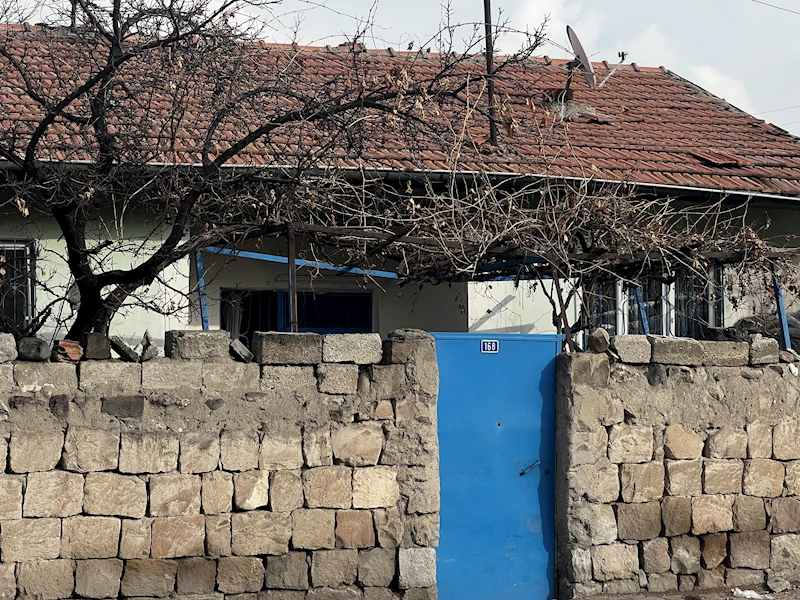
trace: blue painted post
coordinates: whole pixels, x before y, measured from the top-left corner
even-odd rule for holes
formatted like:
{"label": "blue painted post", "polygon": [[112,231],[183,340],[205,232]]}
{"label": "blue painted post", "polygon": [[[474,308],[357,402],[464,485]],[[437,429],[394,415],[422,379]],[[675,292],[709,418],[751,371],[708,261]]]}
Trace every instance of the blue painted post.
{"label": "blue painted post", "polygon": [[208,330],[209,326],[207,304],[205,290],[204,271],[202,258],[200,250],[195,255],[197,276],[198,284],[201,320],[203,330]]}
{"label": "blue painted post", "polygon": [[643,332],[646,335],[650,335],[649,324],[646,312],[646,308],[643,302],[640,287],[635,287],[634,292],[635,297],[638,307],[639,317]]}
{"label": "blue painted post", "polygon": [[773,281],[774,285],[781,340],[781,349],[787,351],[791,349],[791,341],[788,328],[788,323],[784,295],[782,286],[777,276],[773,275]]}

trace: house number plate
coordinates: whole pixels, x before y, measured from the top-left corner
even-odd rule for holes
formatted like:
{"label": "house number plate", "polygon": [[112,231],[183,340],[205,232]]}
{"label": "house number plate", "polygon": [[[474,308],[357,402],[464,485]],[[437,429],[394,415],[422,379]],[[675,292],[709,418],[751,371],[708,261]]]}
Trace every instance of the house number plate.
{"label": "house number plate", "polygon": [[480,350],[482,354],[499,354],[499,340],[481,340]]}

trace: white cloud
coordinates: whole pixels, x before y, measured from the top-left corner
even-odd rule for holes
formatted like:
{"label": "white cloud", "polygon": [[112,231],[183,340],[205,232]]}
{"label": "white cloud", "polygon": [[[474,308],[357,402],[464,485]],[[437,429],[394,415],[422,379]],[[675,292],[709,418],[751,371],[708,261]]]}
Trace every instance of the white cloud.
{"label": "white cloud", "polygon": [[594,10],[589,9],[581,2],[566,0],[523,0],[517,3],[515,10],[510,16],[513,23],[518,27],[522,28],[526,26],[532,30],[538,27],[549,16],[546,33],[548,38],[554,44],[543,49],[543,53],[550,53],[553,57],[566,58],[571,58],[571,53],[565,50],[569,48],[569,44],[566,34],[566,26],[570,24],[578,34],[587,52],[591,55],[600,37],[602,31],[603,19],[602,15]]}
{"label": "white cloud", "polygon": [[693,65],[688,68],[688,79],[717,96],[723,98],[738,108],[750,112],[754,112],[747,89],[743,82],[708,65]]}

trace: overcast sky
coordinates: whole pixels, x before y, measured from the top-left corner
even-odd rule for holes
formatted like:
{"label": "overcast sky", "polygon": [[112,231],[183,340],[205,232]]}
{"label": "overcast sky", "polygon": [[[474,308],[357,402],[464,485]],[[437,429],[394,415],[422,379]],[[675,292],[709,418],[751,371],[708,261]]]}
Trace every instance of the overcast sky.
{"label": "overcast sky", "polygon": [[[494,13],[502,9],[511,26],[521,30],[538,26],[549,15],[548,38],[553,42],[541,51],[553,57],[567,57],[565,27],[568,23],[577,31],[593,60],[618,61],[617,54],[621,49],[629,53],[628,61],[644,66],[664,66],[740,108],[785,128],[800,136],[800,15],[745,0],[492,0]],[[308,0],[284,0],[276,9],[284,24],[290,25],[298,14],[304,15],[299,37],[302,43],[337,44],[356,30],[354,17],[366,19],[375,5],[372,0],[311,0],[324,6],[311,9]],[[442,7],[439,0],[379,0],[374,15],[373,41],[367,44],[405,49],[411,39],[419,46],[437,32],[442,19]],[[483,17],[483,0],[452,0],[453,22],[479,22]],[[769,0],[769,3],[800,12],[800,0]],[[507,36],[499,42],[500,50],[513,51],[518,47],[517,40]],[[469,37],[468,27],[463,30],[463,37]],[[286,34],[275,33],[276,40]]]}

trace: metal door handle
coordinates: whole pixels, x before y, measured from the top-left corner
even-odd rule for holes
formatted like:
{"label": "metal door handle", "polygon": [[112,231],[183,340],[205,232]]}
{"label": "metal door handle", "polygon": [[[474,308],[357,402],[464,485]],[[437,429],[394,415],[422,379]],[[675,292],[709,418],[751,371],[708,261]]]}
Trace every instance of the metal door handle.
{"label": "metal door handle", "polygon": [[531,472],[532,471],[540,465],[540,461],[536,460],[534,463],[522,471],[520,472],[520,476],[524,476]]}

